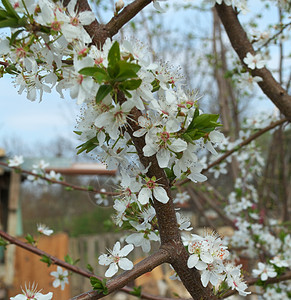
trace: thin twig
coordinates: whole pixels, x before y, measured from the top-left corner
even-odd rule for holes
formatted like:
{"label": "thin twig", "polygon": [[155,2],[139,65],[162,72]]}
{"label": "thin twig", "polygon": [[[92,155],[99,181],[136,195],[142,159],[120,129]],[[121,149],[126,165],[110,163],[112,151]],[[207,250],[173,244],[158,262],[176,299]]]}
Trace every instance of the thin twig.
{"label": "thin twig", "polygon": [[[250,137],[231,149],[221,156],[216,160],[200,172],[204,173],[216,165],[220,163],[233,153],[239,150],[244,146],[245,146],[266,132],[286,122],[288,122],[288,118],[284,118],[280,120],[279,120],[260,130],[254,134],[250,136]],[[175,185],[180,186],[186,183],[190,182],[190,179],[184,179]]]}
{"label": "thin twig", "polygon": [[81,191],[85,191],[90,193],[107,195],[108,196],[116,196],[121,194],[117,192],[106,192],[99,190],[97,190],[91,187],[83,187],[75,185],[62,181],[55,180],[50,178],[48,178],[44,175],[38,174],[33,173],[33,172],[22,169],[18,167],[9,167],[7,163],[1,162],[0,161],[0,165],[4,166],[5,167],[13,169],[24,174],[31,175],[35,177],[40,178],[47,181],[48,182],[61,185],[69,188],[75,190]]}

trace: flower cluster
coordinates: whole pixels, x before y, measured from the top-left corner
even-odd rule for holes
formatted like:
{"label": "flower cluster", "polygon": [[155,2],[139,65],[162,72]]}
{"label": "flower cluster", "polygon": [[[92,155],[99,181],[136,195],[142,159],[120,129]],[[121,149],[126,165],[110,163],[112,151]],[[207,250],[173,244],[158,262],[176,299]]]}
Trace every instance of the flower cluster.
{"label": "flower cluster", "polygon": [[214,286],[221,284],[221,282],[225,280],[229,287],[238,291],[240,295],[245,296],[251,292],[245,292],[247,285],[242,280],[241,274],[239,265],[237,267],[227,262],[229,254],[227,247],[223,245],[221,238],[217,235],[212,233],[213,234],[207,234],[203,237],[192,234],[192,238],[188,245],[188,250],[190,254],[187,263],[188,267],[191,268],[195,267],[196,269],[201,271],[201,281],[203,286],[206,287],[209,282]]}

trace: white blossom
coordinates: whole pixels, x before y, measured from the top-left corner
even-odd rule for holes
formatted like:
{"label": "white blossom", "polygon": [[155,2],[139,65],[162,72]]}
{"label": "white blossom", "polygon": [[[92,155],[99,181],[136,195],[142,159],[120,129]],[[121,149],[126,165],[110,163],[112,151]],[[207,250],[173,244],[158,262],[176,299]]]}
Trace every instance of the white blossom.
{"label": "white blossom", "polygon": [[99,264],[101,265],[105,265],[105,266],[109,265],[109,267],[105,274],[106,277],[111,277],[117,273],[119,267],[124,270],[129,270],[133,268],[133,263],[128,259],[124,256],[127,256],[134,248],[132,244],[128,244],[122,248],[119,241],[115,243],[115,244],[112,251],[110,249],[109,252],[111,254],[102,254],[99,258]]}

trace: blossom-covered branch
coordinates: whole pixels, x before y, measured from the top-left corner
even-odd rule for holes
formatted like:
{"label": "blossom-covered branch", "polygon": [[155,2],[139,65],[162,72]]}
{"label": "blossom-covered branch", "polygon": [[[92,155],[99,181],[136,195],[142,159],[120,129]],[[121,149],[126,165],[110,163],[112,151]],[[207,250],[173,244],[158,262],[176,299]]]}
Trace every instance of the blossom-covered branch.
{"label": "blossom-covered branch", "polygon": [[[247,54],[254,55],[255,51],[238,19],[237,14],[232,7],[223,3],[221,4],[216,4],[215,6],[219,16],[223,24],[225,29],[233,48],[238,55],[242,63],[247,67],[247,64],[243,61],[247,56]],[[278,107],[282,114],[284,114],[291,122],[291,96],[287,92],[274,78],[271,72],[267,68],[263,67],[249,68],[249,70],[253,76],[257,76],[262,78],[263,80],[257,83],[262,90],[273,103]]]}

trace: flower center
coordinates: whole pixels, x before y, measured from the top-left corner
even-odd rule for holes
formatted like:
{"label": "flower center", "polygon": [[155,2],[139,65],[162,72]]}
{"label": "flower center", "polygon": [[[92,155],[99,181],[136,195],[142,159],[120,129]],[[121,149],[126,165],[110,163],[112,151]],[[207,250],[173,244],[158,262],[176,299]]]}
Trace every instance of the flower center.
{"label": "flower center", "polygon": [[52,30],[56,31],[60,31],[61,29],[61,22],[57,21],[55,21],[51,23],[51,26]]}
{"label": "flower center", "polygon": [[74,26],[78,26],[80,22],[78,18],[77,17],[73,17],[72,19],[71,17],[70,23]]}

